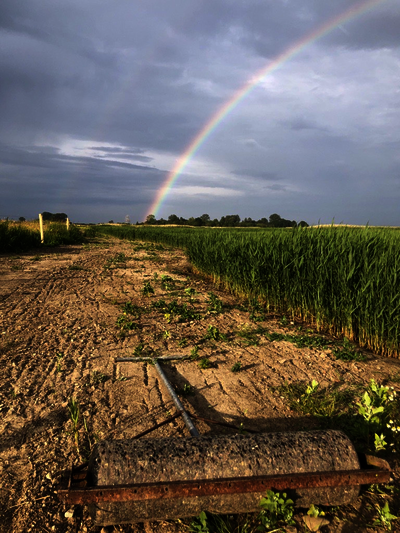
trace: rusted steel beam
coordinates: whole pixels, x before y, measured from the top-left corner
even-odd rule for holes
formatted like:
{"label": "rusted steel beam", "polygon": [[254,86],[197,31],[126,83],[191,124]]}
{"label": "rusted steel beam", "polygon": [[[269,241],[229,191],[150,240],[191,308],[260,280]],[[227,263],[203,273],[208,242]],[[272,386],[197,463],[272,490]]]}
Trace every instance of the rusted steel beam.
{"label": "rusted steel beam", "polygon": [[210,480],[200,480],[148,483],[120,486],[105,486],[81,489],[59,490],[58,495],[59,499],[70,504],[85,504],[102,502],[139,501],[180,498],[224,494],[264,492],[268,489],[273,489],[277,490],[306,488],[348,486],[367,484],[387,483],[390,479],[390,471],[369,469],[365,470],[331,471],[327,472],[304,473],[270,476],[259,476],[240,478],[233,478]]}

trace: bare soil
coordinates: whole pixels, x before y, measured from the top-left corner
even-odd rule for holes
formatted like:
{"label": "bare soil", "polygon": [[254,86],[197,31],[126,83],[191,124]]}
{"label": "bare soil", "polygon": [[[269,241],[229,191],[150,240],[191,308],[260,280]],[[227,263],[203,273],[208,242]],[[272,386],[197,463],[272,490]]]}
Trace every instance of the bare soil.
{"label": "bare soil", "polygon": [[[65,507],[56,496],[63,471],[86,460],[95,440],[129,438],[163,420],[175,411],[170,397],[158,377],[154,367],[146,363],[116,363],[114,358],[135,355],[189,355],[196,345],[200,357],[208,357],[213,366],[203,370],[195,360],[178,361],[164,366],[168,378],[179,393],[192,392],[181,397],[188,411],[203,417],[259,431],[299,430],[316,428],[316,421],[293,410],[275,388],[283,384],[316,379],[322,387],[337,382],[367,384],[371,378],[393,386],[400,393],[399,379],[400,362],[368,353],[366,362],[347,362],[336,359],[331,349],[297,348],[290,342],[269,340],[255,330],[263,328],[273,332],[296,332],[301,324],[282,323],[281,317],[270,315],[255,323],[241,301],[194,272],[181,251],[153,245],[104,239],[86,245],[44,250],[28,254],[0,256],[0,532],[101,531],[93,525],[86,509],[78,506]],[[377,515],[375,505],[389,502],[392,514],[400,515],[399,495],[400,483],[398,453],[387,456],[394,471],[392,489],[382,494],[364,490],[355,505],[343,506],[326,514],[330,524],[320,528],[324,532],[376,531],[369,526]],[[188,519],[108,527],[102,531],[145,532],[162,531],[169,532],[188,531]],[[200,320],[195,317],[164,316],[166,311],[151,305],[162,299],[167,303],[173,300],[200,315]],[[187,429],[179,418],[150,434],[147,438],[187,436]],[[73,397],[80,405],[79,450],[75,444],[68,404]],[[230,434],[235,430],[195,420],[201,434]],[[212,312],[208,301],[210,291],[224,303],[223,313]],[[295,525],[286,531],[306,531],[302,518],[306,510],[298,510]],[[139,316],[123,315],[123,307],[128,301],[141,309]],[[222,339],[205,339],[210,325],[217,327]],[[148,281],[154,289],[154,294],[143,295],[143,288]],[[391,523],[394,531],[400,531],[400,520]],[[241,362],[240,372],[231,372],[232,366]],[[161,285],[163,275],[174,279]],[[187,288],[197,291],[190,300]]]}

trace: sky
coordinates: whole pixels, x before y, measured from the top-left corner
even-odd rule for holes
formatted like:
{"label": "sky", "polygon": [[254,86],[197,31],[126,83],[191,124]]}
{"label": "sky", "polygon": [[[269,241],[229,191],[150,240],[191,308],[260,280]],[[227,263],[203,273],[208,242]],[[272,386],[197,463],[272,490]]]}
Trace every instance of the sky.
{"label": "sky", "polygon": [[[124,221],[127,214],[133,223],[144,220],[177,163],[204,126],[246,83],[287,49],[358,2],[349,0],[130,0],[0,0],[0,218],[35,218],[43,211],[67,213],[72,222]],[[313,224],[334,222],[347,224],[400,225],[400,0],[386,0],[332,29],[266,75],[215,128],[187,162],[155,213],[158,219],[173,214],[187,218],[208,213],[212,219],[231,214],[258,219],[278,213],[281,217]]]}

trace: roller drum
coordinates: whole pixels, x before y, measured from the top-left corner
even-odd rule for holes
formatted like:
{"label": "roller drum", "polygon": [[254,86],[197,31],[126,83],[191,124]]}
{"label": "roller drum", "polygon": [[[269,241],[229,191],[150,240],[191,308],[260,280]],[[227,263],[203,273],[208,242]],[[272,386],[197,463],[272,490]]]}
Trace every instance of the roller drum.
{"label": "roller drum", "polygon": [[[88,479],[90,486],[120,485],[146,483],[226,478],[329,471],[356,470],[360,468],[357,454],[349,438],[341,431],[327,430],[323,431],[273,433],[246,435],[169,439],[102,441],[95,446],[89,462]],[[97,525],[106,525],[168,519],[198,515],[202,510],[222,514],[232,514],[259,510],[259,502],[264,493],[231,494],[156,500],[99,503],[91,506],[92,517]],[[289,494],[294,498],[296,506],[307,507],[311,504],[341,505],[352,502],[358,497],[359,486],[342,487],[324,487],[308,489],[297,489]]]}

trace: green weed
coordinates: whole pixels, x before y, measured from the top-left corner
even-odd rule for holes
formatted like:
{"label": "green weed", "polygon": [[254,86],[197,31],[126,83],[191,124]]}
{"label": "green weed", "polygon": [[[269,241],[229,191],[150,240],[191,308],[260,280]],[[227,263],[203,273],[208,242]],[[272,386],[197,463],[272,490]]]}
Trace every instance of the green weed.
{"label": "green weed", "polygon": [[148,297],[152,294],[154,294],[154,289],[149,281],[147,282],[145,282],[141,291],[143,295],[143,296]]}
{"label": "green weed", "polygon": [[199,357],[199,348],[197,345],[193,347],[190,353],[190,358],[193,360],[197,360]]}
{"label": "green weed", "polygon": [[345,336],[341,347],[336,348],[333,352],[336,358],[345,361],[366,361],[366,357],[358,350],[354,347],[350,341]]}
{"label": "green weed", "polygon": [[373,526],[383,527],[387,530],[391,530],[392,526],[391,522],[397,519],[398,517],[390,513],[389,505],[386,501],[384,506],[382,509],[379,505],[375,505],[378,513],[378,516],[373,523]]}
{"label": "green weed", "polygon": [[236,373],[240,371],[241,371],[242,367],[242,363],[240,361],[236,361],[238,362],[235,362],[231,369],[232,372]]}
{"label": "green weed", "polygon": [[68,402],[68,407],[70,418],[72,422],[72,431],[74,435],[75,443],[79,452],[79,420],[80,410],[79,403],[75,399],[71,397]]}
{"label": "green weed", "polygon": [[97,370],[93,371],[90,377],[90,384],[94,386],[96,386],[101,383],[103,383],[110,379],[109,376],[106,375],[99,371],[95,371]]}
{"label": "green weed", "polygon": [[259,504],[262,509],[259,516],[259,519],[262,525],[257,528],[258,531],[263,531],[281,527],[282,526],[294,524],[293,516],[294,514],[294,502],[289,498],[287,498],[287,493],[282,493],[282,495],[271,490],[266,490],[266,497],[262,498]]}
{"label": "green weed", "polygon": [[207,358],[203,358],[199,361],[198,366],[202,369],[208,369],[212,367],[212,365],[211,361]]}
{"label": "green weed", "polygon": [[209,297],[207,301],[208,305],[208,310],[210,313],[219,314],[223,312],[223,302],[213,293],[211,291],[208,295]]}

